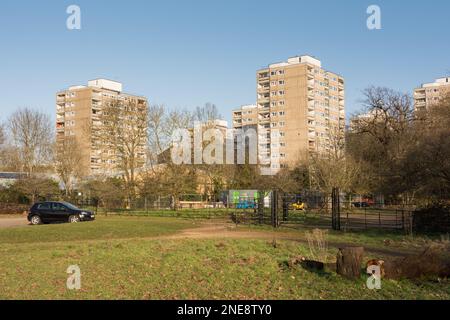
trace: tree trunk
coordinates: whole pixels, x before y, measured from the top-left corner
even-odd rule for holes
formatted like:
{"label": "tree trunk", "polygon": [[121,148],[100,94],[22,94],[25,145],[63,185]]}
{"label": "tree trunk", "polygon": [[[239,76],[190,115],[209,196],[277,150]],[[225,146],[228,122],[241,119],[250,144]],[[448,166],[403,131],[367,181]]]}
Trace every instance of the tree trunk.
{"label": "tree trunk", "polygon": [[361,273],[361,266],[363,258],[364,251],[364,247],[347,247],[345,248],[339,248],[339,251],[337,255],[336,272],[341,275],[348,278],[359,278]]}

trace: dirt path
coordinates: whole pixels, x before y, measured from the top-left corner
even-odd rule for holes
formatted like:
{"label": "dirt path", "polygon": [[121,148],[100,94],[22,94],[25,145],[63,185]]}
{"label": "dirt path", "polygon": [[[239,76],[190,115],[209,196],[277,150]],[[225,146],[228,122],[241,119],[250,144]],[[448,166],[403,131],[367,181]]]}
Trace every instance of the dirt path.
{"label": "dirt path", "polygon": [[13,217],[0,217],[0,228],[4,228],[15,227],[24,226],[28,224],[27,218],[23,216],[15,216]]}
{"label": "dirt path", "polygon": [[[220,224],[208,223],[196,228],[186,229],[177,234],[157,237],[153,239],[170,239],[174,240],[179,239],[241,239],[278,240],[284,240],[297,242],[308,246],[308,242],[303,233],[295,232],[280,232],[251,230],[241,230],[233,224]],[[341,242],[329,242],[328,245],[331,248],[351,247],[357,245],[361,245],[365,247],[366,251],[380,256],[403,257],[416,252],[416,250],[407,250],[403,248],[374,247],[361,244]]]}

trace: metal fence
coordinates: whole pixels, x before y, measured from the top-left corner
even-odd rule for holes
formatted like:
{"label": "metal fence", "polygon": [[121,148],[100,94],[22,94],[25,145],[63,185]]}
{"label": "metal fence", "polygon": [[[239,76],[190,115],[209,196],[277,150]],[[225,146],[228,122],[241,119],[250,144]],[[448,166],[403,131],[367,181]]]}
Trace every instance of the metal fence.
{"label": "metal fence", "polygon": [[[66,200],[86,209],[90,209],[100,214],[133,215],[173,217],[200,219],[220,219],[240,223],[270,225],[274,227],[299,225],[340,230],[359,229],[379,229],[410,230],[412,226],[413,209],[390,203],[378,202],[367,203],[361,199],[341,194],[338,190],[334,190],[332,194],[326,194],[319,192],[306,190],[296,194],[288,194],[275,191],[265,192],[259,191],[251,192],[248,196],[227,197],[220,199],[211,199],[205,195],[193,194],[186,194],[178,197],[176,201],[170,196],[159,196],[153,195],[136,199],[130,203],[126,203],[122,200],[110,200],[106,203],[100,203],[96,199],[86,196],[81,196]],[[61,200],[59,195],[54,197],[50,196],[45,200]]]}

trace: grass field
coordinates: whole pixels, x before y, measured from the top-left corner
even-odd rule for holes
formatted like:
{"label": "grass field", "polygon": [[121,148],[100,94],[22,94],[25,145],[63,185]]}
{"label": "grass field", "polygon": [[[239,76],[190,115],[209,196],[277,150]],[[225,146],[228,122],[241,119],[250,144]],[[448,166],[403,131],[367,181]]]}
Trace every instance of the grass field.
{"label": "grass field", "polygon": [[[308,246],[305,242],[304,229],[283,229],[273,232],[269,227],[240,227],[233,229],[227,227],[220,233],[212,231],[204,237],[176,237],[190,230],[200,230],[204,224],[199,221],[171,218],[143,217],[100,217],[97,221],[88,223],[52,225],[0,229],[0,298],[5,299],[330,299],[450,299],[450,284],[448,280],[424,279],[417,281],[400,280],[402,281],[383,280],[381,290],[373,291],[366,288],[366,277],[353,281],[344,279],[332,271],[317,273],[308,271],[299,267],[289,268],[285,262],[296,256],[309,254]],[[400,254],[420,249],[429,240],[425,238],[410,239],[399,233],[381,234],[377,232],[337,233],[330,232],[328,239],[330,244],[330,257],[335,256],[337,243],[363,244],[367,251],[367,258],[393,254]],[[74,291],[66,289],[66,270],[69,265],[78,265],[81,269],[81,290]],[[390,248],[383,248],[383,242],[388,237],[391,242]],[[272,239],[278,239],[275,246]]]}

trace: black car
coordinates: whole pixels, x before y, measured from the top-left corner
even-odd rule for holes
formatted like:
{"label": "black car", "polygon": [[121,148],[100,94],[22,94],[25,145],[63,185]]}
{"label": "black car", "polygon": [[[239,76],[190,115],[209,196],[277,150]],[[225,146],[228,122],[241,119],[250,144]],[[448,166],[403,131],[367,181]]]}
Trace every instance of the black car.
{"label": "black car", "polygon": [[74,223],[84,221],[91,221],[95,219],[95,214],[92,212],[80,209],[73,205],[69,203],[65,202],[40,202],[36,203],[32,206],[28,215],[28,219],[33,225],[37,225],[42,223],[61,222],[67,222]]}

